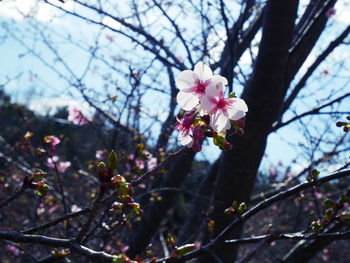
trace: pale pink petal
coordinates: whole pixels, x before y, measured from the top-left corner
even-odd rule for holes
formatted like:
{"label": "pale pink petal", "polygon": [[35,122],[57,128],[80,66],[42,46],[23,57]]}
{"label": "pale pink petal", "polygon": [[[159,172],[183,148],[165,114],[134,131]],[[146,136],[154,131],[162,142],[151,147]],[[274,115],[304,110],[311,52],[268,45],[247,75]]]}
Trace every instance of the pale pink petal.
{"label": "pale pink petal", "polygon": [[241,111],[234,111],[236,112],[231,112],[230,118],[231,120],[235,120],[235,121],[240,119],[246,116],[245,112]]}
{"label": "pale pink petal", "polygon": [[224,92],[225,92],[226,87],[220,82],[212,82],[216,84],[210,85],[208,86],[206,90],[206,96],[210,96],[217,97],[221,96],[222,97]]}
{"label": "pale pink petal", "polygon": [[176,84],[179,89],[181,90],[185,89],[190,88],[194,85],[195,77],[195,75],[193,71],[189,70],[185,70],[181,72],[180,73],[176,80]]}
{"label": "pale pink petal", "polygon": [[204,96],[203,96],[201,100],[201,103],[199,112],[201,116],[206,115],[213,111],[213,110],[216,106],[215,102],[212,98],[214,97]]}
{"label": "pale pink petal", "polygon": [[189,111],[193,109],[199,102],[198,96],[192,93],[191,93],[180,91],[177,96],[177,101],[181,108],[187,111]]}
{"label": "pale pink petal", "polygon": [[224,112],[220,111],[216,111],[215,113],[210,116],[210,125],[216,132],[220,132],[225,131],[231,127],[229,116]]}
{"label": "pale pink petal", "polygon": [[184,146],[191,147],[193,143],[193,138],[188,134],[184,134],[186,133],[179,132],[178,139],[180,142],[180,144]]}
{"label": "pale pink petal", "polygon": [[212,70],[206,65],[202,62],[200,62],[195,65],[194,71],[197,75],[200,80],[205,81],[209,79],[213,76]]}
{"label": "pale pink petal", "polygon": [[222,76],[218,75],[214,75],[211,79],[213,82],[217,83],[221,82],[225,87],[228,83],[228,82],[226,78]]}

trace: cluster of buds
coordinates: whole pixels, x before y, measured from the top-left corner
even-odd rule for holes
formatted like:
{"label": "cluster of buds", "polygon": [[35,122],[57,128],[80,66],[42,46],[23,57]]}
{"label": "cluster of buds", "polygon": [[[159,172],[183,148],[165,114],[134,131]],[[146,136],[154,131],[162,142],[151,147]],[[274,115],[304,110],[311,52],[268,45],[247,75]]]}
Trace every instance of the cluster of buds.
{"label": "cluster of buds", "polygon": [[221,150],[229,150],[233,147],[226,141],[225,137],[228,130],[233,126],[235,133],[242,134],[245,123],[245,116],[248,109],[244,100],[237,98],[233,92],[225,99],[224,94],[228,83],[226,78],[218,75],[214,75],[209,67],[200,62],[195,65],[194,71],[190,70],[182,71],[176,79],[177,86],[180,90],[177,96],[177,102],[186,113],[182,119],[177,118],[179,124],[175,127],[179,132],[178,139],[181,145],[187,146],[197,152],[201,150],[201,142],[205,136],[214,138],[214,142]]}
{"label": "cluster of buds", "polygon": [[128,182],[126,180],[122,175],[118,174],[117,168],[118,166],[118,159],[117,154],[113,151],[111,151],[108,157],[107,166],[104,162],[100,162],[97,167],[97,171],[101,185],[101,190],[106,190],[104,189],[110,188],[114,189],[118,195],[122,203],[116,202],[111,211],[119,210],[130,209],[132,215],[139,215],[137,216],[144,214],[138,203],[134,202],[132,196],[134,192],[132,185]]}
{"label": "cluster of buds", "polygon": [[343,127],[344,132],[346,132],[350,131],[350,116],[345,117],[347,118],[348,122],[338,121],[336,124],[337,127]]}
{"label": "cluster of buds", "polygon": [[34,189],[36,194],[37,194],[40,196],[44,196],[48,193],[50,189],[48,185],[43,181],[43,179],[47,174],[47,173],[39,169],[35,169],[31,175],[25,183],[26,184],[27,184],[29,188]]}
{"label": "cluster of buds", "polygon": [[129,154],[125,154],[123,160],[125,162],[127,170],[137,174],[140,175],[146,170],[148,171],[153,169],[153,168],[157,166],[158,162],[157,158],[152,155],[145,147],[143,143],[139,143],[136,148],[136,149],[133,153]]}
{"label": "cluster of buds", "polygon": [[237,201],[233,201],[231,206],[229,208],[225,209],[224,213],[227,215],[230,215],[235,214],[240,215],[247,211],[248,208],[245,202],[243,202],[239,204],[238,203]]}
{"label": "cluster of buds", "polygon": [[311,229],[316,232],[319,232],[323,230],[331,221],[335,219],[336,221],[350,225],[350,215],[348,211],[348,199],[346,194],[343,194],[337,201],[329,199],[330,198],[324,198],[323,202],[325,210],[321,218],[317,220],[311,222]]}

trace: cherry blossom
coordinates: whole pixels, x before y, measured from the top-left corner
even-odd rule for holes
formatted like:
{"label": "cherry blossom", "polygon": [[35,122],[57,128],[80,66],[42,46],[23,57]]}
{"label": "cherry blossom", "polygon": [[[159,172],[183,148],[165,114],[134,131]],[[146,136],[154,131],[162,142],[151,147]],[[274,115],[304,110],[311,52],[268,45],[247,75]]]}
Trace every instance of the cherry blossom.
{"label": "cherry blossom", "polygon": [[202,98],[200,110],[201,115],[210,115],[210,125],[216,132],[220,132],[228,130],[231,126],[230,120],[238,120],[244,117],[248,109],[246,104],[243,99],[235,98],[224,98],[225,87],[220,81],[214,88],[209,90],[207,95]]}
{"label": "cherry blossom", "polygon": [[101,150],[97,150],[95,155],[96,159],[101,161],[102,160],[106,159],[107,155],[108,155],[108,151],[105,149]]}
{"label": "cherry blossom", "polygon": [[188,113],[181,119],[180,120],[177,116],[176,118],[179,123],[175,127],[175,129],[179,131],[178,138],[180,142],[180,144],[184,146],[191,147],[193,143],[193,130],[194,128],[193,123],[197,114],[193,111],[189,113]]}
{"label": "cherry blossom", "polygon": [[56,148],[57,145],[60,144],[61,140],[57,137],[52,135],[48,136],[45,136],[44,138],[44,142],[52,145],[50,145],[50,150],[51,152],[55,152]]}
{"label": "cherry blossom", "polygon": [[176,80],[176,84],[180,91],[177,96],[177,101],[181,108],[187,111],[192,110],[199,103],[201,99],[207,92],[207,90],[214,86],[220,82],[224,85],[227,85],[227,81],[224,77],[217,75],[213,75],[212,70],[208,66],[201,62],[200,62],[195,65],[194,70],[185,70],[180,73]]}
{"label": "cherry blossom", "polygon": [[47,167],[52,168],[58,167],[57,168],[57,169],[60,173],[64,173],[71,165],[71,162],[67,161],[65,162],[59,161],[59,157],[57,156],[53,156],[49,158],[48,158],[46,163]]}
{"label": "cherry blossom", "polygon": [[86,118],[78,108],[74,106],[70,106],[69,109],[68,121],[70,121],[74,123],[75,124],[79,125],[83,125],[89,122],[91,122],[91,119]]}

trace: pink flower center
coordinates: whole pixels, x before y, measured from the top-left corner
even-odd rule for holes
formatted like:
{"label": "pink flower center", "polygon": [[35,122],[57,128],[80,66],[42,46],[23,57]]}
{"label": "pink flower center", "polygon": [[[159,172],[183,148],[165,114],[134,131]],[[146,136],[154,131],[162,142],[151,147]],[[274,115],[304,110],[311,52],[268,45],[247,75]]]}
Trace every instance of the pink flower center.
{"label": "pink flower center", "polygon": [[226,111],[229,105],[230,105],[230,101],[227,100],[223,98],[220,98],[216,103],[216,107],[222,111]]}
{"label": "pink flower center", "polygon": [[195,84],[192,88],[194,92],[200,95],[201,95],[205,94],[206,90],[206,87],[209,85],[210,81],[211,80],[208,80],[204,82],[200,81],[202,80],[197,79],[196,81],[195,79]]}

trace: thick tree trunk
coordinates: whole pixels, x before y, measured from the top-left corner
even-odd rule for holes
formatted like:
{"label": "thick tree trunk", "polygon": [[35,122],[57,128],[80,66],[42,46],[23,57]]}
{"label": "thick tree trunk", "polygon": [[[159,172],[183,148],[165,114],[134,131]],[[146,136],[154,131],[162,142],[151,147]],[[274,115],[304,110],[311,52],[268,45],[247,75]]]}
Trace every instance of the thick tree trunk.
{"label": "thick tree trunk", "polygon": [[[278,0],[270,0],[267,4],[264,16],[262,38],[260,44],[258,56],[254,68],[253,74],[242,95],[249,108],[246,126],[246,135],[239,137],[235,137],[231,142],[233,145],[233,150],[228,152],[224,152],[221,159],[219,170],[214,192],[214,199],[220,202],[216,204],[212,217],[215,223],[214,231],[214,235],[218,235],[231,220],[231,217],[224,214],[224,210],[231,205],[232,201],[236,200],[239,202],[248,201],[253,189],[257,171],[259,167],[266,145],[266,140],[273,122],[276,120],[280,107],[285,95],[284,87],[285,87],[284,79],[288,55],[288,49],[292,39],[298,4],[297,0],[282,1]],[[223,262],[231,262],[235,259],[236,249],[226,247],[223,245],[218,245],[214,252]],[[213,262],[213,259],[209,256],[200,258],[200,262]],[[231,238],[240,234],[241,229],[235,229],[230,235]]]}

